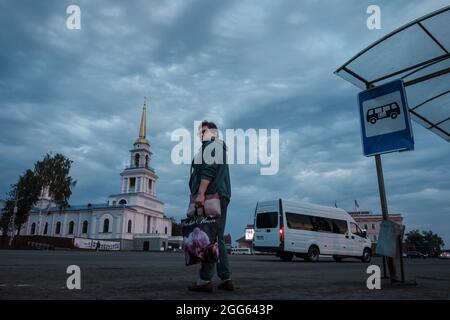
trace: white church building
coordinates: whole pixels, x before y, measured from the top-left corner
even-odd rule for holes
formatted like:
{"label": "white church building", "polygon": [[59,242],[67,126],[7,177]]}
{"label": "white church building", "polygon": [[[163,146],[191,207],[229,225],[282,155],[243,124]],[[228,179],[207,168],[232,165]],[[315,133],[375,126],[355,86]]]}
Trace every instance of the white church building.
{"label": "white church building", "polygon": [[156,184],[158,177],[150,165],[151,157],[150,144],[146,137],[146,114],[147,110],[146,101],[144,103],[140,125],[139,136],[136,140],[130,153],[130,164],[120,173],[121,179],[121,192],[109,196],[107,203],[99,204],[71,205],[61,214],[58,207],[50,202],[48,193],[41,198],[36,208],[30,214],[24,229],[24,235],[39,235],[80,239],[92,239],[113,241],[120,242],[120,250],[156,250],[167,249],[169,242],[177,239],[171,239],[172,221],[164,216],[164,203],[159,200],[156,195]]}

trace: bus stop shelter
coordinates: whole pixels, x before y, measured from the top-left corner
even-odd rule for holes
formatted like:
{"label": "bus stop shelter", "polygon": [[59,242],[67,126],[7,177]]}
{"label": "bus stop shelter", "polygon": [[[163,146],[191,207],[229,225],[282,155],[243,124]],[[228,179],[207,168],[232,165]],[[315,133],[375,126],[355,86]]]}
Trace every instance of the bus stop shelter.
{"label": "bus stop shelter", "polygon": [[394,31],[367,47],[336,70],[335,74],[364,90],[376,86],[401,78],[404,82],[411,118],[418,123],[450,143],[450,5],[439,10],[413,21]]}
{"label": "bus stop shelter", "polygon": [[[450,141],[450,5],[413,21],[386,35],[360,52],[336,70],[335,74],[364,90],[376,87],[389,82],[399,79],[403,80],[411,119],[423,126],[448,142]],[[375,159],[383,220],[389,220],[388,209],[380,154],[375,154]],[[388,256],[387,260],[391,281],[397,281],[394,259]],[[400,253],[400,259],[402,274],[402,282],[404,284],[403,261]],[[385,260],[383,255],[383,268],[386,273]],[[401,244],[401,235],[399,240]]]}

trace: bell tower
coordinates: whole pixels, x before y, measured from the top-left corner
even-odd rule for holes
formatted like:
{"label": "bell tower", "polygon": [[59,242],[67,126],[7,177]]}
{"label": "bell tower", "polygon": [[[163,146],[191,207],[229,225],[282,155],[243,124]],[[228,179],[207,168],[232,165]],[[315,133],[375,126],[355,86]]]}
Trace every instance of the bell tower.
{"label": "bell tower", "polygon": [[154,169],[150,166],[151,158],[150,144],[146,136],[147,101],[144,97],[144,103],[140,122],[139,135],[135,141],[133,147],[130,151],[130,165],[125,168],[120,175],[122,179],[121,190],[121,194],[128,194],[143,193],[150,196],[156,196],[156,181],[158,178],[154,171]]}
{"label": "bell tower", "polygon": [[146,98],[144,98],[144,103],[141,118],[140,124],[139,135],[135,141],[133,146],[134,148],[130,151],[131,155],[130,168],[145,168],[149,167],[151,156],[150,145],[146,136],[146,129],[147,107]]}

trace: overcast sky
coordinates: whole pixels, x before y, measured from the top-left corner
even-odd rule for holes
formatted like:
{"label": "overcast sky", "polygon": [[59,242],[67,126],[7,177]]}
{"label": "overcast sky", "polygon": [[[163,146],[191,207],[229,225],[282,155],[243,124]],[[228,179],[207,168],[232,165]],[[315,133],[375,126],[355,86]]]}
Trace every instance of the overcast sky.
{"label": "overcast sky", "polygon": [[[188,199],[188,165],[176,165],[171,162],[170,153],[175,144],[169,137],[178,128],[193,130],[193,120],[209,119],[223,128],[280,129],[280,168],[277,175],[261,176],[259,166],[231,165],[232,193],[227,229],[235,240],[243,234],[245,225],[252,222],[257,200],[286,198],[333,206],[336,200],[340,207],[352,211],[356,199],[362,209],[380,213],[380,207],[374,159],[363,157],[356,100],[359,89],[334,75],[333,71],[366,46],[401,25],[450,3],[444,0],[422,1],[364,1],[360,0],[328,1],[309,0],[301,1],[197,1],[189,0],[149,1],[0,1],[0,198],[4,197],[10,185],[47,152],[61,152],[74,161],[72,175],[78,182],[69,202],[79,204],[106,202],[107,196],[120,190],[120,172],[129,162],[129,151],[137,136],[144,95],[150,97],[147,128],[153,156],[151,164],[158,174],[157,195],[166,204],[165,214],[183,218]],[[450,247],[450,149],[448,143],[414,122],[415,151],[382,156],[390,213],[403,213],[407,229],[431,229],[441,235]],[[366,27],[366,9],[371,3],[381,6],[382,30],[371,30]],[[81,7],[81,30],[66,29],[66,7],[75,3]]]}

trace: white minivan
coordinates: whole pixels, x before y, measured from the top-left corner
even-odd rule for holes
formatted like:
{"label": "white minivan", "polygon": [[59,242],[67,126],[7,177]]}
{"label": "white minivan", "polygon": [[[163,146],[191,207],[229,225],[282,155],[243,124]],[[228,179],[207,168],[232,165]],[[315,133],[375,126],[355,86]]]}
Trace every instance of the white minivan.
{"label": "white minivan", "polygon": [[308,261],[318,261],[320,255],[328,255],[333,256],[334,260],[338,261],[348,257],[358,258],[364,262],[370,262],[372,254],[371,241],[367,239],[366,232],[361,230],[353,218],[343,209],[300,202],[281,200],[258,202],[255,211],[255,232],[253,244],[255,251],[276,253],[284,261],[291,261],[295,255]]}

